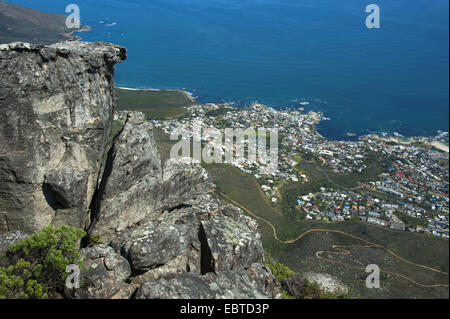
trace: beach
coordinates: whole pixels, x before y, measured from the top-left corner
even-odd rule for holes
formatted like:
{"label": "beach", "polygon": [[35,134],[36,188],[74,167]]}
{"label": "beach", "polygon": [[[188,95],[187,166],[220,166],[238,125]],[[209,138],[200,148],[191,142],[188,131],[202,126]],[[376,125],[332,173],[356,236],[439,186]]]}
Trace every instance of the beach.
{"label": "beach", "polygon": [[447,153],[449,153],[449,146],[444,144],[445,143],[443,143],[439,141],[435,140],[431,142],[430,145],[438,149]]}

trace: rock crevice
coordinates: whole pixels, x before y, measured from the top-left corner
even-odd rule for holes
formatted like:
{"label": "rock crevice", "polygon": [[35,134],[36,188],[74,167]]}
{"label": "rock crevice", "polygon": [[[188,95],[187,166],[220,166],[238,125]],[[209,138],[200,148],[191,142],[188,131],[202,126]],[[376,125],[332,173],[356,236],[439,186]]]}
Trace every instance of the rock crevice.
{"label": "rock crevice", "polygon": [[204,275],[208,273],[215,273],[215,264],[213,256],[211,250],[208,243],[208,239],[202,223],[200,223],[200,225],[198,235],[201,246],[200,259],[201,257],[201,269],[200,274]]}

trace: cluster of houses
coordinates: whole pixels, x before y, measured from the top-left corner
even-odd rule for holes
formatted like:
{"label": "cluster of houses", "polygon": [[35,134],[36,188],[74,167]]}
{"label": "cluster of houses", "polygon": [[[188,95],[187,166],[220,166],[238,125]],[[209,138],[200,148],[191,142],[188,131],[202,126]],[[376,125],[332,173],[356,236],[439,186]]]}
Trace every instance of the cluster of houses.
{"label": "cluster of houses", "polygon": [[[288,141],[292,139],[292,134],[300,132],[306,138],[315,132],[315,125],[320,122],[321,117],[319,113],[311,112],[304,114],[298,111],[288,112],[281,112],[260,104],[255,104],[245,109],[234,108],[229,104],[224,105],[206,104],[204,105],[195,105],[188,108],[188,115],[180,119],[163,121],[159,120],[152,121],[153,125],[168,134],[176,132],[193,139],[205,142],[203,134],[194,128],[201,126],[204,132],[212,128],[220,130],[228,128],[240,128],[244,129],[257,128],[277,129],[281,148],[279,149],[277,170],[264,174],[264,168],[267,163],[259,154],[255,160],[248,157],[240,158],[226,163],[234,166],[258,179],[263,175],[276,181],[285,180],[296,182],[308,179],[305,175],[301,174],[294,168],[297,163],[292,158],[293,149],[291,150]],[[226,144],[220,141],[216,144],[214,140],[208,140],[209,145],[216,149],[221,149],[222,155],[229,151]],[[268,141],[267,148],[271,145]],[[230,152],[236,152],[233,148]]]}
{"label": "cluster of houses", "polygon": [[[325,221],[342,221],[356,218],[364,222],[373,224],[398,230],[421,232],[431,234],[439,237],[448,238],[449,234],[449,225],[448,214],[433,213],[423,207],[400,201],[393,201],[381,200],[372,195],[360,193],[356,191],[347,191],[322,188],[319,192],[301,196],[297,199],[298,209],[305,213],[308,219],[313,219]],[[405,220],[405,216],[411,217]]]}
{"label": "cluster of houses", "polygon": [[[337,174],[345,174],[365,171],[368,154],[377,154],[381,157],[391,159],[391,167],[386,167],[385,172],[370,182],[361,184],[355,191],[325,190],[315,194],[310,194],[299,198],[298,206],[306,215],[308,219],[320,219],[334,221],[340,221],[357,217],[362,221],[400,230],[418,231],[448,238],[449,192],[449,180],[448,153],[427,147],[418,142],[405,144],[388,142],[376,135],[369,135],[362,137],[357,141],[339,141],[327,140],[317,132],[316,126],[322,119],[322,113],[313,112],[305,113],[300,110],[292,110],[278,111],[260,104],[255,104],[248,108],[235,108],[231,105],[204,104],[191,106],[187,115],[180,119],[160,121],[152,121],[154,126],[169,134],[177,130],[197,140],[203,140],[202,134],[194,130],[195,126],[201,125],[204,129],[213,128],[221,130],[228,128],[277,128],[279,137],[279,159],[277,171],[265,174],[260,168],[265,164],[259,156],[255,160],[244,158],[228,163],[253,176],[261,183],[261,190],[275,203],[279,200],[276,190],[276,186],[287,181],[301,183],[308,182],[310,177],[297,169],[296,154],[309,154],[320,162],[322,167]],[[419,221],[418,225],[409,225],[403,221],[402,216],[407,216]],[[379,194],[384,196],[361,195],[369,190],[371,194]],[[221,140],[217,148],[225,148]]]}

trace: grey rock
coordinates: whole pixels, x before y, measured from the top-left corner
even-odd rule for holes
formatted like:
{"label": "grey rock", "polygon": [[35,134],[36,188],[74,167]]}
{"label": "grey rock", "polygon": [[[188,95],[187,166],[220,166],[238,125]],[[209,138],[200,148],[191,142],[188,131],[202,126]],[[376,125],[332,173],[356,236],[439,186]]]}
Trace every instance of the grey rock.
{"label": "grey rock", "polygon": [[222,272],[218,274],[210,273],[203,276],[191,273],[181,274],[170,280],[160,279],[156,281],[143,284],[136,293],[136,299],[268,299],[269,297],[248,274],[243,268],[238,270]]}
{"label": "grey rock", "polygon": [[[224,205],[207,193],[189,202],[191,206],[166,212],[154,221],[149,222],[133,231],[125,233],[114,240],[111,245],[118,253],[127,258],[135,271],[146,272],[129,278],[131,282],[137,285],[147,285],[152,282],[157,282],[161,284],[158,289],[169,290],[163,293],[159,291],[156,295],[144,293],[145,298],[176,298],[178,293],[190,295],[194,298],[216,298],[215,292],[209,292],[200,286],[199,291],[192,291],[193,287],[186,287],[187,291],[170,290],[169,286],[175,283],[181,286],[191,284],[178,282],[176,278],[194,282],[202,281],[206,278],[215,278],[226,287],[236,285],[237,289],[241,289],[240,283],[235,283],[235,276],[245,276],[252,284],[246,283],[251,290],[257,287],[258,294],[252,295],[248,292],[241,296],[234,289],[232,293],[227,292],[227,298],[252,298],[261,293],[266,297],[277,298],[281,296],[280,284],[274,277],[269,269],[262,265],[264,257],[260,236],[257,231],[257,223],[250,218],[243,215],[242,211],[230,205]],[[185,273],[193,276],[179,277]],[[228,282],[226,278],[233,282]]]}
{"label": "grey rock", "polygon": [[349,292],[349,288],[337,278],[328,274],[318,273],[312,272],[308,272],[303,275],[309,282],[317,283],[321,291],[336,294],[346,294]]}
{"label": "grey rock", "polygon": [[111,247],[104,245],[99,245],[94,247],[86,248],[81,250],[82,261],[86,269],[81,268],[80,285],[80,289],[68,290],[66,287],[66,294],[71,297],[78,299],[109,299],[118,294],[126,288],[125,280],[131,275],[131,269],[127,260],[116,253]]}
{"label": "grey rock", "polygon": [[130,281],[135,284],[140,285],[163,278],[168,280],[173,278],[180,274],[186,273],[187,272],[200,274],[200,267],[199,263],[200,259],[200,252],[192,246],[189,249],[189,250],[176,257],[165,264],[161,266],[152,269],[146,272],[141,275],[135,276],[130,278]]}
{"label": "grey rock", "polygon": [[213,260],[213,267],[215,271],[232,270],[238,267],[248,267],[255,263],[263,263],[263,259],[264,253],[258,230],[258,226],[256,221],[244,215],[240,209],[233,206],[229,205],[221,208],[210,220],[202,221],[202,223]]}
{"label": "grey rock", "polygon": [[[52,223],[65,223],[71,226],[83,228],[88,216],[88,207],[95,191],[102,168],[102,162],[111,131],[115,102],[113,88],[114,64],[126,59],[126,49],[114,45],[103,43],[65,42],[47,46],[29,44],[20,42],[0,46],[0,114],[2,121],[0,132],[0,232],[19,229],[30,233],[35,232]],[[63,187],[65,181],[70,182]]]}
{"label": "grey rock", "polygon": [[55,211],[55,215],[52,224],[58,225],[66,224],[75,227],[80,227],[85,224],[87,201],[87,190],[90,172],[87,170],[78,172],[71,168],[67,167],[62,167],[64,168],[51,169],[45,174],[42,189],[48,203]]}
{"label": "grey rock", "polygon": [[282,299],[282,288],[281,284],[273,275],[269,267],[259,263],[255,263],[250,266],[247,270],[248,275],[254,280],[259,289],[263,291],[272,298],[277,299]]}
{"label": "grey rock", "polygon": [[135,284],[126,284],[128,283],[124,284],[118,293],[111,297],[111,299],[131,299],[137,290],[138,286]]}
{"label": "grey rock", "polygon": [[56,201],[52,204],[60,206],[63,208],[85,207],[86,203],[86,193],[88,182],[89,174],[88,170],[77,172],[73,169],[68,167],[64,167],[59,169],[51,169],[45,174],[43,187],[47,193],[52,193],[52,198]]}
{"label": "grey rock", "polygon": [[200,244],[198,238],[199,221],[195,213],[191,210],[186,210],[182,211],[168,212],[159,219],[135,230],[124,234],[112,241],[111,245],[116,251],[129,260],[133,269],[139,271],[147,271],[160,266],[164,265],[182,255],[185,262],[183,269],[188,268],[192,270],[199,268],[198,264],[195,260],[196,254],[192,255],[195,251],[200,251]]}
{"label": "grey rock", "polygon": [[206,193],[185,202],[185,205],[190,206],[194,210],[201,220],[208,220],[214,215],[218,213],[220,207],[224,205],[215,197],[211,193]]}
{"label": "grey rock", "polygon": [[171,190],[171,192],[167,194],[161,199],[165,207],[169,208],[180,204],[198,197],[210,191],[215,188],[215,185],[211,182],[207,173],[201,166],[199,162],[190,158],[183,158],[181,159],[170,159],[166,161],[164,168],[163,181],[164,181],[163,190]]}
{"label": "grey rock", "polygon": [[13,231],[11,232],[5,233],[1,235],[0,236],[0,255],[1,255],[7,252],[10,247],[16,243],[26,239],[30,236],[29,235],[21,231]]}
{"label": "grey rock", "polygon": [[284,279],[281,283],[283,288],[289,295],[297,298],[306,290],[307,286],[307,281],[301,274],[297,273],[296,273]]}
{"label": "grey rock", "polygon": [[160,204],[150,198],[152,189],[159,189],[162,179],[162,172],[160,160],[154,140],[151,125],[145,119],[143,114],[129,112],[125,126],[119,135],[115,138],[112,148],[109,152],[105,171],[99,186],[95,220],[90,232],[94,235],[101,237],[103,241],[108,242],[124,231],[157,212],[156,208]]}
{"label": "grey rock", "polygon": [[152,199],[158,201],[160,209],[167,210],[185,204],[197,199],[215,188],[215,186],[211,181],[206,171],[199,162],[190,158],[183,158],[179,159],[170,159],[165,162],[163,173],[163,181],[160,188],[156,189],[151,192]]}
{"label": "grey rock", "polygon": [[145,221],[155,220],[163,211],[174,208],[205,193],[214,187],[205,171],[199,164],[186,159],[167,161],[163,171],[161,167],[161,163],[152,132],[152,126],[146,121],[143,113],[129,112],[125,127],[115,140],[113,147],[109,154],[104,176],[99,188],[99,201],[95,221],[90,231],[92,235],[100,236],[103,241],[107,242]]}
{"label": "grey rock", "polygon": [[140,284],[161,279],[171,279],[182,273],[206,274],[211,273],[219,273],[231,270],[250,269],[248,274],[261,284],[261,289],[269,295],[276,295],[277,283],[270,271],[265,267],[255,268],[254,265],[259,265],[263,263],[264,255],[256,222],[250,218],[243,215],[242,211],[235,207],[228,205],[224,206],[210,195],[207,194],[189,202],[191,206],[179,208],[173,211],[167,211],[158,218],[121,235],[111,242],[111,246],[119,253],[128,259],[134,271],[139,272],[146,272],[130,278],[133,283]]}

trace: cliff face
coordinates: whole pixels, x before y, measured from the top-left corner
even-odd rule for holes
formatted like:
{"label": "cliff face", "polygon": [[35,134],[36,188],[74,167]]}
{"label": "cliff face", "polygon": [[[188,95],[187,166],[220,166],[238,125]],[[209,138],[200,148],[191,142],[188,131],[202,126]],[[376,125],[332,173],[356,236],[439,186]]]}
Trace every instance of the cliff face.
{"label": "cliff face", "polygon": [[279,296],[278,284],[268,268],[263,266],[263,251],[256,223],[234,206],[224,205],[209,193],[214,187],[205,171],[199,164],[187,159],[161,162],[153,137],[152,128],[141,113],[129,113],[124,127],[109,146],[115,103],[113,88],[114,64],[126,60],[126,49],[114,45],[103,43],[66,42],[44,47],[22,43],[0,45],[0,113],[3,121],[0,125],[0,234],[2,242],[15,241],[50,224],[65,224],[87,230],[89,234],[108,244],[81,249],[88,270],[82,273],[82,280],[90,284],[81,289],[66,292],[68,296],[76,298],[176,298],[213,298],[217,297],[244,298],[259,298]]}
{"label": "cliff face", "polygon": [[2,121],[0,128],[0,231],[14,230],[18,229],[30,232],[38,231],[50,223],[61,224],[84,228],[91,198],[95,191],[112,126],[114,107],[113,82],[114,64],[126,59],[126,49],[111,45],[66,42],[46,47],[20,43],[0,45],[0,109]]}
{"label": "cliff face", "polygon": [[136,224],[142,222],[156,219],[162,211],[174,208],[195,197],[211,190],[214,186],[208,180],[206,172],[198,165],[189,161],[168,161],[163,168],[154,140],[151,126],[145,119],[143,114],[129,112],[124,128],[114,140],[112,147],[108,153],[105,169],[95,200],[93,222],[90,228],[90,233],[108,242]]}

